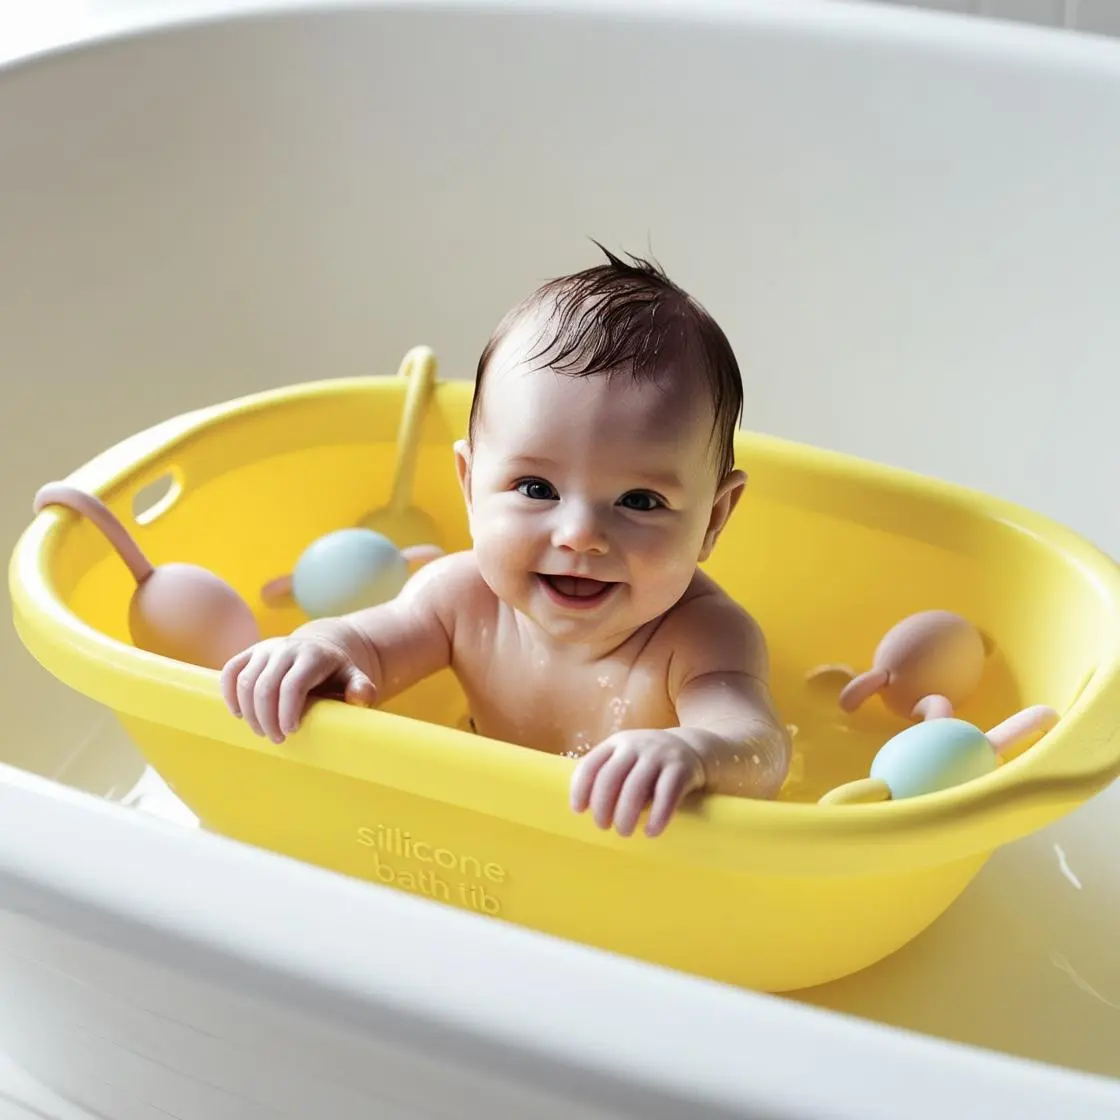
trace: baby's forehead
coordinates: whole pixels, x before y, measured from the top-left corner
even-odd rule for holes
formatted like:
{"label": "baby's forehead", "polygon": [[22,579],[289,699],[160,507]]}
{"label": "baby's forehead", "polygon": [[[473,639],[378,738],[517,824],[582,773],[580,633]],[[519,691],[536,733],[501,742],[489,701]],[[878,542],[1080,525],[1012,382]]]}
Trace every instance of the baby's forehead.
{"label": "baby's forehead", "polygon": [[527,312],[513,323],[492,352],[483,380],[480,419],[487,416],[504,424],[520,420],[556,421],[575,411],[589,421],[595,419],[627,421],[627,426],[676,432],[693,424],[713,425],[714,405],[707,380],[689,367],[687,354],[668,354],[662,368],[636,376],[632,364],[585,374],[554,370],[549,363],[550,317],[541,308]]}
{"label": "baby's forehead", "polygon": [[660,440],[674,438],[686,429],[698,426],[710,431],[713,425],[713,409],[705,384],[696,384],[669,368],[659,377],[635,377],[633,371],[625,368],[603,373],[571,374],[524,362],[507,366],[487,376],[481,417],[485,428],[551,428],[581,425],[609,430],[620,437],[628,433]]}

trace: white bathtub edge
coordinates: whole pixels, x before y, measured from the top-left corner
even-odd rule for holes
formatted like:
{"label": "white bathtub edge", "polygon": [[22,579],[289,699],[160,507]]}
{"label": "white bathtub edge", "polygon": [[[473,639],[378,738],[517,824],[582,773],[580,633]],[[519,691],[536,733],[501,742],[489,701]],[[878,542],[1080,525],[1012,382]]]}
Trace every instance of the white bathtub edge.
{"label": "white bathtub edge", "polygon": [[[0,896],[5,906],[103,943],[183,970],[219,975],[222,983],[270,1000],[299,1001],[309,1013],[399,1040],[408,1021],[423,1033],[426,1053],[455,1062],[500,1063],[502,1077],[556,1082],[558,1093],[574,1072],[664,1093],[716,1109],[757,1110],[767,1117],[828,1119],[891,1117],[898,1099],[884,1078],[914,1102],[913,1120],[990,1099],[1022,1120],[1073,1111],[1081,1118],[1115,1115],[1120,1105],[1120,1083],[927,1038],[752,993],[744,993],[572,945],[355,881],[214,836],[179,828],[0,766]],[[315,921],[315,914],[344,910],[350,920],[329,927]],[[686,1018],[706,1024],[705,1036],[681,1028]],[[548,998],[540,998],[540,978],[548,977]]]}
{"label": "white bathtub edge", "polygon": [[24,13],[18,17],[0,12],[0,76],[10,67],[132,37],[200,25],[327,12],[400,11],[411,9],[469,9],[475,12],[519,16],[529,12],[650,20],[663,18],[777,26],[812,23],[817,34],[888,41],[891,47],[915,50],[964,49],[1009,57],[1042,54],[1050,60],[1090,68],[1097,64],[1114,73],[1120,70],[1120,44],[1104,37],[996,19],[961,18],[953,12],[908,8],[859,0],[533,0],[531,0],[152,0],[143,7],[81,7],[67,13],[65,24],[53,17],[36,26]]}

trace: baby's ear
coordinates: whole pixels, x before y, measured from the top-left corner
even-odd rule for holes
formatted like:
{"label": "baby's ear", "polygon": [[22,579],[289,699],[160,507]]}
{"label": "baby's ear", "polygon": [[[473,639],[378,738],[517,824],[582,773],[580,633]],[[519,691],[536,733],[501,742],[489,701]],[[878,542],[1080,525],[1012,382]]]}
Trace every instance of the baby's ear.
{"label": "baby's ear", "polygon": [[747,481],[747,475],[742,470],[733,470],[723,480],[717,489],[708,526],[704,538],[699,559],[702,562],[708,559],[733,510],[740,500]]}
{"label": "baby's ear", "polygon": [[456,465],[456,471],[460,487],[469,513],[471,509],[470,481],[471,477],[471,450],[469,442],[465,438],[455,442],[454,450]]}

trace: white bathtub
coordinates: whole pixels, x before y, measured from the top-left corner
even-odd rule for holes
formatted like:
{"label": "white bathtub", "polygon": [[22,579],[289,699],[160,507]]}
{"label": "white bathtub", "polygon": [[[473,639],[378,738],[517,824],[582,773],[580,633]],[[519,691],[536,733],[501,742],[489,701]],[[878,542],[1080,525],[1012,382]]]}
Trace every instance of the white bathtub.
{"label": "white bathtub", "polygon": [[[494,318],[537,279],[592,260],[588,237],[656,256],[727,325],[746,371],[748,425],[963,481],[1029,503],[1120,554],[1116,506],[1120,260],[1120,46],[1100,39],[838,3],[657,3],[623,4],[334,4],[211,20],[198,5],[125,14],[144,32],[78,35],[73,48],[14,61],[0,73],[0,524],[6,549],[26,522],[34,489],[133,431],[190,407],[287,381],[392,369],[411,344],[434,345],[447,376],[468,376]],[[3,636],[0,813],[0,1047],[43,1083],[110,1120],[254,1120],[258,1117],[655,1117],[862,1118],[1115,1116],[1120,1113],[1119,792],[1113,789],[1052,829],[1000,853],[950,914],[908,948],[869,972],[799,999],[763,998],[596,953],[338,877],[200,833],[103,715],[56,684],[24,654],[8,624]]]}

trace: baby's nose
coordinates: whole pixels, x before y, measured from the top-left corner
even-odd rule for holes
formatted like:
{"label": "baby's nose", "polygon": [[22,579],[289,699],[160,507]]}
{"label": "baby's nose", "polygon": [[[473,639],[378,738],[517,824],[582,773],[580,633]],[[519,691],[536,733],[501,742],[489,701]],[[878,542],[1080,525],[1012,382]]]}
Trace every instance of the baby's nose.
{"label": "baby's nose", "polygon": [[584,505],[571,505],[566,509],[560,508],[552,537],[553,547],[579,552],[588,552],[603,553],[607,551],[607,539],[599,519],[594,510]]}

